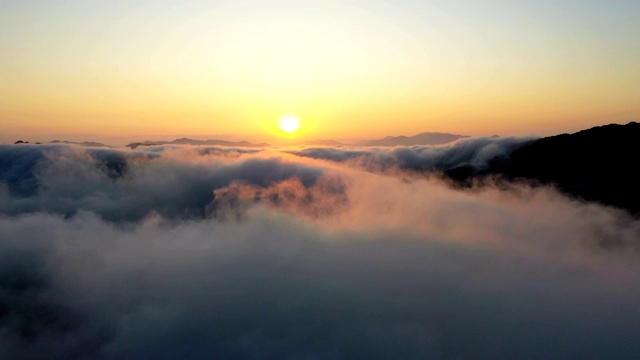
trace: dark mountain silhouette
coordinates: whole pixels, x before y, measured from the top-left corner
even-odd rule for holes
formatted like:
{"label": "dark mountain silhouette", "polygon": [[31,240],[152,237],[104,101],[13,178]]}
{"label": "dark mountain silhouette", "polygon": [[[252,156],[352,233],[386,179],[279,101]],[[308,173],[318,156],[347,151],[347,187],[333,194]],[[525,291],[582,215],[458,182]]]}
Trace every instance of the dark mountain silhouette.
{"label": "dark mountain silhouette", "polygon": [[171,141],[151,141],[137,142],[131,143],[125,146],[132,148],[130,149],[135,149],[140,146],[147,146],[170,145],[185,145],[208,146],[217,146],[240,147],[269,147],[269,144],[263,143],[256,144],[245,141],[234,142],[230,141],[218,140],[197,140],[185,138],[181,138]]}
{"label": "dark mountain silhouette", "polygon": [[88,142],[90,141],[78,142],[64,141],[58,140],[54,140],[49,143],[56,144],[67,144],[83,146],[88,147],[110,147],[110,146],[97,142]]}
{"label": "dark mountain silhouette", "polygon": [[640,215],[640,173],[637,169],[640,158],[640,124],[633,122],[626,125],[614,124],[596,127],[571,134],[565,134],[534,140],[524,144],[506,157],[498,157],[491,160],[487,168],[475,168],[471,166],[463,166],[446,170],[445,175],[459,185],[468,186],[476,180],[489,176],[496,176],[509,180],[525,180],[540,184],[552,184],[565,193],[579,198],[625,209],[636,215]]}
{"label": "dark mountain silhouette", "polygon": [[388,136],[382,139],[368,141],[364,144],[367,146],[401,146],[424,145],[439,145],[449,143],[462,138],[467,138],[468,136],[445,133],[430,132],[426,132],[420,134],[408,137],[406,136]]}

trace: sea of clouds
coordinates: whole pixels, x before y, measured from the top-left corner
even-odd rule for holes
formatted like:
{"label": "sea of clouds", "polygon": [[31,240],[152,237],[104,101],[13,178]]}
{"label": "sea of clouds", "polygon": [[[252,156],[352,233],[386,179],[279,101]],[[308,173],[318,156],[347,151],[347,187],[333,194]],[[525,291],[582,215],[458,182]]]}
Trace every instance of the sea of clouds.
{"label": "sea of clouds", "polygon": [[494,156],[504,156],[528,139],[464,139],[450,145],[385,148],[309,148],[257,149],[163,146],[133,150],[85,148],[60,145],[0,145],[0,359],[575,359],[635,359],[640,352],[640,222],[623,211],[569,198],[550,187],[531,187],[524,183],[457,190],[438,178],[437,170],[462,165],[481,166]]}

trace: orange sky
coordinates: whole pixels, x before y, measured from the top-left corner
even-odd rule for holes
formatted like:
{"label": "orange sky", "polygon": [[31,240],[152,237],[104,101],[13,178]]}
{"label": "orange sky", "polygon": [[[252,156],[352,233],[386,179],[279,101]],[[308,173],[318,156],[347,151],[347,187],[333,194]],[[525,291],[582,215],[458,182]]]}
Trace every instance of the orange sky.
{"label": "orange sky", "polygon": [[0,17],[0,51],[7,56],[0,57],[0,143],[18,140],[47,141],[52,139],[93,140],[121,143],[135,139],[166,139],[185,136],[260,141],[286,139],[276,125],[284,114],[294,114],[303,122],[298,138],[357,139],[435,131],[475,135],[548,135],[613,122],[625,123],[640,118],[640,26],[632,14],[639,14],[640,6],[632,2],[546,1],[512,3],[427,1],[318,1],[225,1],[209,2],[164,0],[135,6],[128,2],[25,1],[6,4]]}

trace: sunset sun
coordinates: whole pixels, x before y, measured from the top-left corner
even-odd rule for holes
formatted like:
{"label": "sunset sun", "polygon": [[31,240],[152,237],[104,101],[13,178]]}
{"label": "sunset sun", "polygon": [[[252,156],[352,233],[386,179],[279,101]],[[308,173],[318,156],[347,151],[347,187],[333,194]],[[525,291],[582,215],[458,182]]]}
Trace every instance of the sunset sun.
{"label": "sunset sun", "polygon": [[300,123],[298,118],[294,116],[288,115],[283,117],[279,120],[279,125],[282,130],[287,133],[293,133],[297,131],[300,127]]}

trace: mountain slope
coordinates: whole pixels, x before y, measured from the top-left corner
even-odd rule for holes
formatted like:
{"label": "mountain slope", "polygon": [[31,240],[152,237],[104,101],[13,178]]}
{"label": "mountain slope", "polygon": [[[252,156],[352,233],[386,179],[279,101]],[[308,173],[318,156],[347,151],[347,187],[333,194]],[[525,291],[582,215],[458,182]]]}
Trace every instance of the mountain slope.
{"label": "mountain slope", "polygon": [[495,175],[511,180],[520,179],[529,180],[543,184],[553,184],[566,193],[580,198],[626,209],[635,214],[640,214],[640,173],[638,169],[640,158],[640,124],[633,122],[626,125],[613,124],[597,127],[571,134],[564,134],[535,140],[512,152],[508,157],[494,158],[487,169],[478,169],[467,166],[446,170],[445,174],[456,182],[461,183],[480,177]]}

